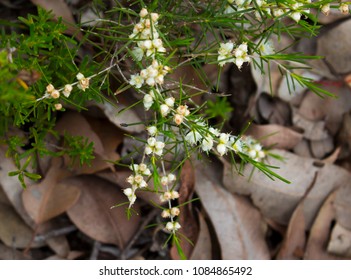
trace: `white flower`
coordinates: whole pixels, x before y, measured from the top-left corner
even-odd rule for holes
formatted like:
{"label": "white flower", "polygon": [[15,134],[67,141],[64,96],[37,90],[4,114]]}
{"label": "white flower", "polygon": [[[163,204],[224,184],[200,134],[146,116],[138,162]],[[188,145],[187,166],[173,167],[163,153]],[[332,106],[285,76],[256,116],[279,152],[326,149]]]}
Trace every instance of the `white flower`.
{"label": "white flower", "polygon": [[52,84],[48,84],[46,87],[46,92],[50,94],[51,93],[55,90],[54,86]]}
{"label": "white flower", "polygon": [[274,49],[273,42],[271,40],[267,40],[267,41],[263,43],[263,41],[258,47],[258,48],[261,53],[261,55],[269,55],[274,53]]}
{"label": "white flower", "polygon": [[53,90],[55,91],[52,91],[50,95],[51,95],[52,98],[57,99],[60,97],[60,94],[58,90]]}
{"label": "white flower", "polygon": [[131,78],[129,83],[133,86],[135,86],[135,88],[141,88],[142,84],[143,86],[144,80],[139,74],[134,74],[136,75],[131,75]]}
{"label": "white flower", "polygon": [[290,14],[290,16],[294,21],[299,22],[299,21],[301,18],[301,13],[299,12],[294,12]]}
{"label": "white flower", "polygon": [[330,11],[330,4],[328,3],[324,5],[321,7],[321,9],[322,13],[327,16],[329,15]]}
{"label": "white flower", "polygon": [[144,52],[141,48],[137,47],[136,47],[132,50],[132,54],[134,58],[138,61],[141,61],[143,57],[144,53]]}
{"label": "white flower", "polygon": [[156,126],[151,126],[147,128],[148,133],[152,136],[155,136],[157,134],[157,130],[158,131]]}
{"label": "white flower", "polygon": [[82,73],[78,73],[76,76],[77,80],[79,81],[85,78],[83,74]]}
{"label": "white flower", "polygon": [[339,7],[340,12],[343,14],[349,14],[349,5],[345,3],[341,3]]}
{"label": "white flower", "polygon": [[213,145],[213,138],[211,136],[207,136],[207,137],[203,139],[201,149],[202,147],[202,150],[206,152],[206,151],[210,151],[212,149]]}
{"label": "white flower", "polygon": [[170,211],[169,209],[165,209],[167,210],[163,210],[161,214],[162,218],[169,218],[171,216]]}
{"label": "white flower", "polygon": [[175,181],[176,180],[176,176],[174,174],[170,173],[169,175],[168,173],[168,181],[171,182]]}
{"label": "white flower", "polygon": [[171,108],[174,107],[175,99],[174,97],[170,97],[165,99],[165,104],[169,107]]}
{"label": "white flower", "polygon": [[165,227],[168,231],[172,232],[176,231],[181,228],[181,225],[177,222],[168,222]]}
{"label": "white flower", "polygon": [[148,14],[148,13],[147,9],[143,8],[142,8],[139,14],[141,18],[145,18]]}
{"label": "white flower", "polygon": [[273,16],[275,17],[279,17],[283,15],[284,13],[285,12],[281,9],[274,9],[273,12]]}
{"label": "white flower", "polygon": [[218,137],[220,133],[219,130],[212,127],[210,127],[209,130],[210,133],[217,137]]}
{"label": "white flower", "polygon": [[174,217],[179,215],[180,213],[180,209],[177,207],[172,207],[170,210],[171,217],[172,215]]}
{"label": "white flower", "polygon": [[171,199],[175,199],[179,198],[179,193],[176,191],[171,191]]}
{"label": "white flower", "polygon": [[70,95],[73,88],[71,84],[66,84],[64,87],[63,92],[62,92],[67,99]]}
{"label": "white flower", "polygon": [[173,120],[178,126],[183,122],[184,116],[179,114],[175,114],[173,118]]}
{"label": "white flower", "polygon": [[62,105],[61,103],[58,103],[54,105],[54,106],[57,111],[61,110],[63,106]]}
{"label": "white flower", "polygon": [[198,141],[201,141],[202,137],[199,132],[195,131],[191,131],[185,136],[185,140],[191,145],[195,145]]}
{"label": "white flower", "polygon": [[160,107],[160,111],[162,116],[165,117],[170,113],[171,108],[166,104],[162,104]]}
{"label": "white flower", "polygon": [[218,51],[219,56],[220,55],[225,55],[223,56],[230,54],[232,51],[234,47],[234,44],[230,41],[226,43],[220,43],[220,47]]}
{"label": "white flower", "polygon": [[149,94],[145,94],[143,100],[144,107],[146,111],[150,109],[150,108],[153,104],[154,102],[153,97]]}
{"label": "white flower", "polygon": [[227,146],[224,144],[218,144],[216,148],[219,154],[222,156],[227,152]]}
{"label": "white flower", "polygon": [[159,17],[159,14],[157,13],[151,13],[151,20],[155,23],[156,23]]}
{"label": "white flower", "polygon": [[125,190],[123,191],[126,196],[130,196],[134,193],[133,192],[132,188],[125,188],[127,189],[123,189]]}
{"label": "white flower", "polygon": [[241,139],[234,139],[232,146],[233,150],[237,153],[240,153],[238,152],[242,153],[243,151],[243,143]]}
{"label": "white flower", "polygon": [[149,137],[151,138],[148,138],[147,142],[149,146],[154,147],[156,143],[156,139],[153,137]]}
{"label": "white flower", "polygon": [[189,109],[188,111],[188,106],[186,105],[180,105],[176,110],[176,112],[180,115],[184,116],[188,116],[190,113]]}
{"label": "white flower", "polygon": [[161,183],[163,186],[167,186],[168,184],[168,177],[167,176],[163,176],[162,178],[161,176]]}

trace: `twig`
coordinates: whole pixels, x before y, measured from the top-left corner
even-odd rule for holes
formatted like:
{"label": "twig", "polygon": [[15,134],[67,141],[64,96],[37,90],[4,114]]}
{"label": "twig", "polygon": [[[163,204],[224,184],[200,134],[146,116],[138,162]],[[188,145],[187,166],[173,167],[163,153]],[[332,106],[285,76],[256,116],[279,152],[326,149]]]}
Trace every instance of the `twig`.
{"label": "twig", "polygon": [[77,230],[77,228],[75,225],[71,225],[63,228],[53,230],[45,234],[36,236],[34,239],[34,242],[43,242],[51,238],[67,234]]}
{"label": "twig", "polygon": [[144,229],[147,225],[154,217],[154,216],[158,214],[159,210],[160,209],[156,208],[151,211],[140,226],[138,230],[133,236],[133,237],[129,242],[126,247],[122,250],[120,257],[123,260],[125,260],[131,247],[137,240],[142,232],[144,232]]}
{"label": "twig", "polygon": [[90,256],[90,260],[97,260],[98,255],[101,247],[101,243],[100,242],[95,240],[94,243],[92,251]]}

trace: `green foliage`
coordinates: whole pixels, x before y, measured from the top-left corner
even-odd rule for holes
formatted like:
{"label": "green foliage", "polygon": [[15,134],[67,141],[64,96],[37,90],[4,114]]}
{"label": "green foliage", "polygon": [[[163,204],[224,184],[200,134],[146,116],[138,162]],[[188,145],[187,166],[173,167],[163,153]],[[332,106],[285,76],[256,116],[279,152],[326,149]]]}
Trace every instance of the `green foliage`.
{"label": "green foliage", "polygon": [[73,166],[76,162],[78,159],[80,166],[83,166],[84,164],[91,165],[91,161],[95,158],[94,154],[94,142],[88,142],[90,141],[86,138],[82,136],[72,136],[66,133],[65,132],[64,139],[64,153],[68,155],[71,159],[71,165]]}
{"label": "green foliage", "polygon": [[207,101],[207,107],[205,111],[209,118],[218,118],[223,121],[224,120],[228,120],[233,109],[230,104],[226,97],[220,97],[216,96],[215,102],[211,100]]}

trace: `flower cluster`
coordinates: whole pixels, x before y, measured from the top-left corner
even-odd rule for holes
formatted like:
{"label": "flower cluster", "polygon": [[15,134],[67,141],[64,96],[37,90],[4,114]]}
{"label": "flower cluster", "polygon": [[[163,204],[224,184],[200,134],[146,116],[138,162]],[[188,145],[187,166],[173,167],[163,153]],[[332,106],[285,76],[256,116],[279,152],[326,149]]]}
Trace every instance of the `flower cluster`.
{"label": "flower cluster", "polygon": [[310,9],[304,6],[307,4],[311,3],[311,0],[298,0],[281,3],[277,6],[275,2],[268,3],[264,0],[258,0],[254,1],[250,0],[227,0],[227,4],[226,8],[224,12],[226,14],[243,11],[242,15],[247,12],[254,11],[254,14],[257,20],[262,20],[262,15],[271,18],[279,18],[283,16],[283,15],[287,15],[295,21],[298,22],[300,21],[302,15],[310,13]]}
{"label": "flower cluster", "polygon": [[245,62],[250,62],[250,58],[248,55],[248,47],[246,43],[243,43],[234,48],[236,46],[230,41],[226,43],[221,43],[219,48],[218,51],[218,57],[217,59],[218,63],[221,67],[225,65],[227,63],[235,63],[240,70],[242,66]]}
{"label": "flower cluster", "polygon": [[164,82],[164,76],[170,71],[169,67],[162,64],[162,62],[157,59],[157,54],[164,54],[166,50],[163,45],[163,41],[159,38],[159,34],[157,30],[157,21],[160,15],[156,13],[150,13],[144,8],[139,12],[140,20],[134,27],[133,32],[129,37],[136,42],[137,46],[133,49],[132,54],[136,60],[141,61],[144,57],[153,59],[151,65],[140,71],[140,73],[132,75],[129,83],[136,88],[141,88],[145,84],[151,87],[158,85],[162,85]]}
{"label": "flower cluster", "polygon": [[131,185],[131,187],[124,189],[124,193],[127,197],[129,201],[129,207],[130,207],[135,203],[136,199],[136,195],[135,193],[137,189],[145,188],[148,186],[146,181],[145,180],[144,176],[148,178],[151,174],[151,172],[147,165],[142,163],[143,164],[131,164],[130,168],[133,172],[133,174],[129,176],[125,181]]}
{"label": "flower cluster", "polygon": [[[70,84],[66,84],[63,88],[57,89],[51,84],[46,85],[46,90],[44,95],[36,101],[38,101],[47,98],[59,99],[60,97],[60,91],[68,99],[73,89],[73,86],[77,84],[77,86],[80,90],[84,91],[89,88],[90,78],[86,78],[82,73],[77,73],[76,77],[78,81],[74,83]],[[61,103],[56,103],[54,106],[56,110],[61,110],[63,107]]]}
{"label": "flower cluster", "polygon": [[[204,122],[198,121],[198,128],[190,130],[185,137],[185,141],[192,146],[198,145],[202,151],[208,152],[214,149],[221,157],[228,153],[228,151],[232,151],[237,154],[245,155],[255,161],[261,161],[267,156],[261,145],[257,141],[250,137],[244,137],[240,138],[232,135],[228,133],[220,133],[219,130],[212,127],[207,127]],[[202,133],[206,131],[208,132],[206,134]]]}

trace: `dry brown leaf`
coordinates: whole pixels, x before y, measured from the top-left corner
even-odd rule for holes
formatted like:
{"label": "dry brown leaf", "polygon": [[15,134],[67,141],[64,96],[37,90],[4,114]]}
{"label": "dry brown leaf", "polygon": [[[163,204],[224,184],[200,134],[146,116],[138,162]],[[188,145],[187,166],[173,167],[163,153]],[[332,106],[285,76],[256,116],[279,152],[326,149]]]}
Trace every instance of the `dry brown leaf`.
{"label": "dry brown leaf", "polygon": [[285,125],[290,124],[291,114],[291,109],[289,104],[275,97],[273,97],[267,94],[261,94],[257,101],[257,110],[259,115],[265,122],[269,122],[271,124],[276,124]]}
{"label": "dry brown leaf", "polygon": [[317,39],[317,51],[316,55],[324,57],[324,59],[327,63],[332,72],[340,74],[346,74],[351,72],[351,57],[349,53],[349,47],[351,44],[351,36],[350,32],[351,26],[351,20],[346,20],[336,26],[331,27],[327,31],[322,33]]}
{"label": "dry brown leaf", "polygon": [[323,140],[328,138],[329,134],[325,127],[325,121],[314,121],[308,120],[301,116],[298,112],[294,111],[293,114],[293,122],[294,126],[298,127],[304,130],[303,135],[306,139],[319,141],[317,140]]}
{"label": "dry brown leaf", "polygon": [[351,152],[351,146],[350,142],[351,136],[351,116],[350,112],[343,114],[343,117],[342,124],[337,136],[338,145],[342,146],[341,147],[340,155],[339,159],[344,159],[350,156]]}
{"label": "dry brown leaf", "polygon": [[338,223],[337,222],[333,228],[330,240],[327,249],[328,253],[350,258],[351,256],[351,231],[343,227]]}
{"label": "dry brown leaf", "polygon": [[313,187],[317,178],[318,174],[316,172],[314,179],[304,195],[296,208],[293,213],[290,221],[280,250],[277,256],[277,259],[302,259],[306,243],[306,227],[304,213],[304,202],[306,197]]}
{"label": "dry brown leaf", "polygon": [[[127,201],[119,187],[107,181],[94,176],[80,176],[65,180],[58,185],[65,186],[77,186],[81,191],[81,195],[77,203],[67,211],[68,216],[79,229],[87,235],[96,240],[101,242],[114,244],[123,249],[126,244],[137,230],[139,225],[140,215],[133,215],[130,220],[126,219],[125,206],[118,207],[111,209],[112,206]],[[139,212],[138,202],[132,206],[135,211]]]}
{"label": "dry brown leaf", "polygon": [[323,204],[315,220],[311,229],[307,243],[305,252],[304,259],[311,260],[329,260],[340,259],[340,257],[330,254],[326,251],[330,233],[331,226],[335,217],[335,211],[333,205],[336,193],[334,190],[328,197]]}
{"label": "dry brown leaf", "polygon": [[315,121],[325,121],[325,126],[328,131],[331,135],[335,135],[338,131],[341,125],[343,114],[351,110],[351,98],[350,89],[347,85],[340,86],[330,85],[330,81],[322,81],[323,88],[333,93],[338,98],[332,98],[328,97],[322,98],[311,92],[307,92],[305,97],[302,102],[298,112],[302,117],[308,120]]}
{"label": "dry brown leaf", "polygon": [[56,126],[56,130],[60,132],[61,136],[67,133],[73,136],[82,136],[88,139],[89,141],[94,143],[94,151],[95,157],[92,161],[90,165],[85,164],[81,166],[77,161],[72,168],[71,164],[71,160],[65,155],[65,161],[67,165],[74,170],[76,174],[92,174],[101,170],[109,168],[113,169],[113,165],[105,160],[109,159],[105,153],[103,142],[96,133],[91,126],[86,118],[80,114],[76,112],[66,112],[63,116],[58,122]]}
{"label": "dry brown leaf", "polygon": [[76,35],[78,39],[82,39],[82,34],[77,27],[75,27],[76,23],[72,14],[71,10],[68,6],[64,0],[46,1],[48,0],[30,0],[36,5],[38,5],[45,9],[49,11],[52,10],[56,18],[61,17],[67,24],[68,22],[68,30],[67,28],[68,34],[74,35],[72,34]]}
{"label": "dry brown leaf", "polygon": [[139,133],[145,130],[145,128],[142,121],[139,117],[132,109],[126,110],[126,105],[119,103],[117,107],[112,105],[106,102],[102,103],[96,104],[104,113],[109,120],[120,129],[129,133]]}
{"label": "dry brown leaf", "polygon": [[253,136],[255,139],[259,139],[261,144],[267,147],[273,147],[279,149],[291,149],[295,147],[301,140],[303,136],[299,133],[289,128],[279,125],[274,124],[262,125],[258,125],[252,124],[247,131],[246,134]]}
{"label": "dry brown leaf", "polygon": [[264,216],[284,225],[288,224],[292,214],[298,203],[313,180],[315,172],[319,173],[314,187],[307,197],[305,201],[304,211],[306,224],[308,230],[319,208],[329,193],[336,188],[348,183],[351,179],[350,173],[336,165],[328,164],[318,167],[313,159],[303,158],[282,150],[273,150],[272,152],[284,158],[284,162],[273,159],[269,159],[269,164],[280,168],[275,170],[278,174],[292,182],[288,184],[277,179],[273,181],[261,172],[256,170],[249,181],[249,177],[252,170],[251,166],[246,166],[243,172],[244,176],[238,175],[236,170],[227,162],[224,166],[224,173],[223,180],[224,184],[229,191],[236,193],[250,195],[253,202],[261,211]]}
{"label": "dry brown leaf", "polygon": [[[0,183],[4,192],[9,200],[16,211],[25,222],[28,226],[34,227],[34,222],[28,214],[25,209],[23,205],[22,199],[22,195],[23,189],[17,177],[8,176],[9,172],[17,170],[17,168],[12,160],[12,159],[6,157],[4,147],[0,146],[0,159],[1,157],[0,166]],[[28,180],[25,181],[28,183]]]}
{"label": "dry brown leaf", "polygon": [[195,172],[196,176],[195,187],[203,205],[214,227],[221,249],[222,259],[270,259],[269,251],[265,242],[264,235],[261,226],[262,221],[260,213],[249,203],[247,199],[237,195],[231,194],[222,187],[220,182],[216,180],[215,172],[212,168],[200,166],[201,163],[195,166]]}
{"label": "dry brown leaf", "polygon": [[321,140],[314,140],[316,141],[311,140],[310,143],[311,152],[313,157],[316,158],[321,159],[332,152],[334,148],[334,145],[333,140],[331,136],[328,136],[328,138]]}
{"label": "dry brown leaf", "polygon": [[46,242],[51,249],[59,256],[65,258],[69,255],[70,251],[70,247],[67,239],[66,236],[60,235],[62,236],[59,236],[47,239]]}
{"label": "dry brown leaf", "polygon": [[[180,188],[179,190],[180,196],[178,201],[180,205],[183,204],[192,199],[194,191],[195,184],[194,171],[190,161],[186,161],[181,171],[180,180]],[[182,226],[180,233],[187,237],[191,241],[195,244],[196,239],[199,234],[199,229],[196,218],[193,213],[192,204],[190,203],[180,208],[181,214],[179,218],[179,222]],[[189,259],[191,255],[194,248],[193,245],[183,238],[181,238],[180,244],[185,256]],[[176,246],[173,246],[170,252],[172,259],[179,259]]]}
{"label": "dry brown leaf", "polygon": [[309,140],[308,140],[304,138],[295,146],[293,150],[294,154],[298,155],[299,156],[307,158],[311,158],[312,156],[310,149]]}
{"label": "dry brown leaf", "polygon": [[208,228],[208,226],[202,213],[200,212],[198,213],[199,223],[199,234],[195,245],[192,252],[190,259],[193,260],[211,260],[212,258],[212,245],[210,232]]}
{"label": "dry brown leaf", "polygon": [[343,227],[349,230],[351,230],[351,186],[349,181],[348,184],[346,184],[342,186],[337,190],[336,197],[334,202],[334,206],[336,211],[336,215],[338,223]]}
{"label": "dry brown leaf", "polygon": [[53,163],[49,171],[41,182],[37,184],[29,186],[25,192],[24,190],[22,197],[24,206],[31,218],[38,224],[43,223],[63,213],[68,209],[75,204],[79,197],[80,192],[77,188],[73,187],[61,186],[57,184],[58,181],[63,179],[71,174],[71,173],[60,167],[60,159],[57,159],[57,163]]}
{"label": "dry brown leaf", "polygon": [[41,242],[34,243],[30,243],[34,233],[32,229],[27,225],[24,222],[11,206],[0,203],[0,238],[2,242],[6,245],[10,247],[17,248],[26,248],[29,244],[33,248],[39,247],[45,245],[45,243]]}
{"label": "dry brown leaf", "polygon": [[123,142],[124,134],[120,129],[116,128],[113,124],[106,120],[101,120],[90,118],[88,118],[89,124],[99,137],[103,145],[104,149],[104,155],[106,155],[106,159],[112,161],[117,161],[120,157],[117,151],[118,146]]}

